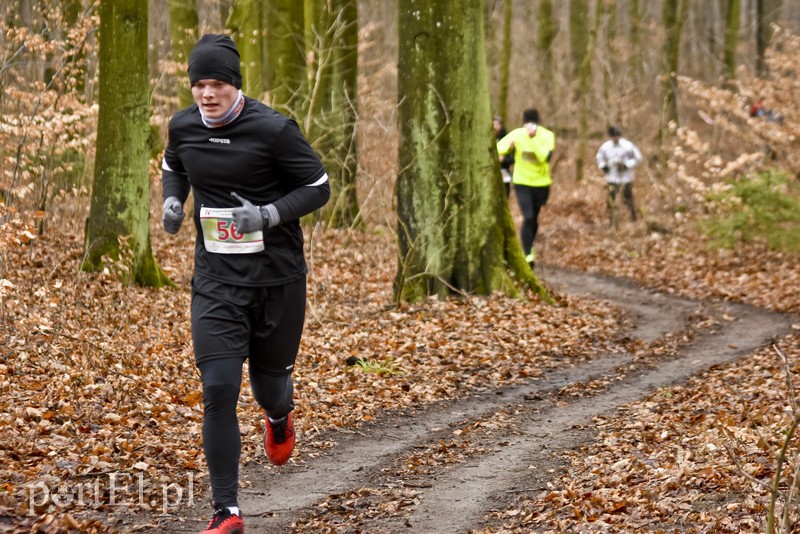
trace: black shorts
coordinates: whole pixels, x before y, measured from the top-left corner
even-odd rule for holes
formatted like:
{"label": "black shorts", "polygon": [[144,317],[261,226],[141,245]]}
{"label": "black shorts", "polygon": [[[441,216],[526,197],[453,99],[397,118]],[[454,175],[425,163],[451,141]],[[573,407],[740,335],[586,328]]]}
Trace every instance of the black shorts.
{"label": "black shorts", "polygon": [[305,317],[306,293],[306,277],[283,285],[267,287],[249,287],[229,285],[196,275],[192,281],[191,322],[195,359],[197,363],[220,358],[250,358],[250,364],[265,372],[277,375],[291,373],[298,353]]}

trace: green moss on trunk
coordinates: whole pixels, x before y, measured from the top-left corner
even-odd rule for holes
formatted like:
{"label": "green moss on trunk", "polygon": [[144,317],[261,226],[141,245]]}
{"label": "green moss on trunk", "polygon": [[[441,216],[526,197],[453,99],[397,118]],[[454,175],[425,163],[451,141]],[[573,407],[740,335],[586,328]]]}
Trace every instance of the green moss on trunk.
{"label": "green moss on trunk", "polygon": [[400,301],[418,301],[429,295],[445,296],[466,293],[487,295],[497,290],[518,296],[524,286],[532,287],[540,294],[546,294],[525,262],[513,226],[502,184],[492,130],[487,68],[485,58],[482,2],[474,0],[464,3],[437,2],[416,0],[402,6],[399,21],[399,124],[400,137],[399,160],[400,170],[396,185],[398,220],[399,258],[394,297]]}
{"label": "green moss on trunk", "polygon": [[[101,1],[100,10],[100,75],[99,108],[95,170],[90,212],[85,231],[86,256],[81,268],[92,271],[104,268],[107,258],[131,266],[126,278],[150,285],[164,285],[166,278],[154,265],[149,234],[149,217],[150,183],[148,173],[150,128],[148,103],[150,94],[147,59],[147,4],[134,0]],[[124,236],[125,250],[121,250],[120,236]],[[127,54],[119,54],[118,50],[126,50]]]}

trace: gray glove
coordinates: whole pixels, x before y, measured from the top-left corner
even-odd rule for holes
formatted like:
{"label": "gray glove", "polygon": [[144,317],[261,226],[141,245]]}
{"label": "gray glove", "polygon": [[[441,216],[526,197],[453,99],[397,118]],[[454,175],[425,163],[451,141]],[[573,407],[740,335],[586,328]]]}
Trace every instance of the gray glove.
{"label": "gray glove", "polygon": [[164,229],[167,233],[176,234],[180,228],[185,216],[183,209],[182,203],[177,197],[171,196],[166,199],[163,204],[162,223]]}
{"label": "gray glove", "polygon": [[246,199],[234,192],[230,194],[242,203],[242,207],[232,208],[232,216],[235,227],[242,233],[248,233],[261,230],[270,226],[270,221],[267,208],[266,206],[256,206]]}

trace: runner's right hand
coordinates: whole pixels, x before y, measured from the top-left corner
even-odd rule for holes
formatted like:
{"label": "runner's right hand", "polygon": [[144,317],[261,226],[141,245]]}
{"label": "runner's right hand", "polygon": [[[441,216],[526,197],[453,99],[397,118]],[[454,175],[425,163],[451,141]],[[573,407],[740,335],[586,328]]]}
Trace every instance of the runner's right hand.
{"label": "runner's right hand", "polygon": [[185,215],[182,204],[178,198],[173,196],[166,199],[163,204],[162,223],[164,229],[167,233],[176,234],[179,230],[184,219]]}

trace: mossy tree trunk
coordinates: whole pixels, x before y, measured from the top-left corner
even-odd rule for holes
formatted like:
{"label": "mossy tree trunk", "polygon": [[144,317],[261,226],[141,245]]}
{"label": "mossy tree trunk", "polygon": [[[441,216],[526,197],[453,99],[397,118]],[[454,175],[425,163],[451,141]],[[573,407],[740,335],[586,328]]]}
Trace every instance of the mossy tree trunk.
{"label": "mossy tree trunk", "polygon": [[266,77],[269,96],[269,105],[274,109],[300,122],[304,112],[307,83],[307,74],[304,29],[305,8],[303,2],[295,0],[269,0],[264,3],[268,28],[266,44],[267,54],[267,72]]}
{"label": "mossy tree trunk", "polygon": [[546,91],[544,97],[547,109],[552,110],[554,107],[554,99],[553,94],[557,93],[555,82],[554,56],[553,51],[555,42],[559,29],[557,20],[554,16],[554,8],[552,0],[540,0],[537,18],[537,46],[539,51],[540,63],[539,73],[540,81],[543,86],[552,87],[553,91]]}
{"label": "mossy tree trunk", "polygon": [[642,48],[642,31],[644,24],[644,15],[639,0],[630,0],[629,9],[629,30],[630,52],[629,64],[632,74],[634,85],[639,86],[644,78],[644,51]]}
{"label": "mossy tree trunk", "polygon": [[512,26],[513,4],[513,0],[504,0],[503,5],[502,49],[501,52],[500,77],[500,82],[497,113],[507,122],[509,118],[508,113],[508,100],[509,88],[510,66],[512,47]]}
{"label": "mossy tree trunk", "polygon": [[575,77],[578,77],[586,53],[589,36],[589,13],[588,0],[569,0],[569,35],[571,51],[572,65],[572,71]]}
{"label": "mossy tree trunk", "polygon": [[[304,0],[304,28],[307,62],[308,99],[304,121],[304,128],[309,139],[313,141],[320,137],[323,130],[321,117],[324,111],[330,110],[331,105],[330,101],[332,78],[332,39],[329,33],[329,27],[332,23],[330,13],[324,0]],[[314,146],[319,151],[320,146]]]}
{"label": "mossy tree trunk", "polygon": [[194,102],[192,95],[188,75],[186,71],[189,55],[198,39],[198,15],[194,0],[169,0],[169,20],[171,59],[180,66],[177,72],[178,102],[179,108],[187,107]]}
{"label": "mossy tree trunk", "polygon": [[576,156],[576,180],[582,182],[585,178],[585,162],[589,131],[589,114],[592,104],[591,83],[597,37],[603,13],[603,3],[598,0],[595,5],[595,18],[593,22],[582,61],[578,70],[578,88],[577,92],[579,116],[578,135],[578,144]]}
{"label": "mossy tree trunk", "polygon": [[[607,59],[605,63],[600,65],[603,71],[603,96],[604,106],[607,110],[610,106],[611,94],[614,90],[616,84],[622,85],[619,76],[620,71],[618,58],[622,56],[618,41],[617,24],[617,0],[611,2],[605,9],[606,21],[605,27],[604,46],[605,53],[603,54]],[[601,15],[603,10],[599,10]]]}
{"label": "mossy tree trunk", "polygon": [[263,27],[262,4],[261,0],[235,0],[225,25],[231,32],[240,54],[243,83],[242,89],[245,94],[260,101],[264,94],[264,70],[263,43],[265,39],[265,31]]}
{"label": "mossy tree trunk", "polygon": [[658,137],[658,142],[662,149],[670,135],[669,124],[678,122],[677,89],[677,73],[679,65],[682,28],[686,18],[688,0],[664,0],[662,15],[663,24],[665,32],[665,38],[662,50],[662,103],[660,117],[660,127]]}
{"label": "mossy tree trunk", "polygon": [[736,78],[736,51],[739,40],[740,19],[741,13],[741,5],[740,0],[727,0],[727,6],[726,23],[724,41],[723,57],[724,73],[729,83],[733,83]]}
{"label": "mossy tree trunk", "polygon": [[167,277],[156,263],[152,253],[149,229],[150,180],[148,174],[150,95],[147,56],[147,3],[136,0],[101,0],[100,5],[99,58],[100,63],[99,102],[95,169],[90,212],[86,225],[84,270],[93,271],[108,267],[116,268],[123,281],[149,286],[169,285]]}
{"label": "mossy tree trunk", "polygon": [[781,0],[756,0],[756,34],[755,38],[756,42],[756,71],[759,76],[766,76],[768,69],[765,59],[766,51],[770,43],[772,36],[772,24],[778,20],[778,16],[781,10],[782,3]]}
{"label": "mossy tree trunk", "polygon": [[309,81],[309,108],[306,122],[309,140],[320,155],[330,178],[331,192],[331,201],[317,214],[331,227],[348,227],[360,224],[356,185],[357,158],[355,128],[357,109],[356,95],[358,50],[358,17],[357,0],[306,0],[306,36],[311,59]]}
{"label": "mossy tree trunk", "polygon": [[342,21],[341,31],[335,35],[334,44],[335,67],[334,72],[334,90],[332,96],[332,110],[338,110],[341,115],[341,127],[337,142],[337,165],[332,174],[332,200],[323,209],[323,217],[330,226],[337,227],[355,226],[361,224],[356,185],[357,166],[358,162],[355,125],[358,113],[357,98],[358,52],[358,0],[338,0],[336,4]]}
{"label": "mossy tree trunk", "polygon": [[399,8],[398,29],[399,36],[398,81],[399,175],[396,183],[399,255],[394,291],[396,301],[419,301],[430,295],[444,296],[466,293],[487,295],[496,290],[517,296],[526,285],[547,299],[547,294],[527,265],[515,232],[500,178],[491,115],[484,35],[483,1],[441,2],[434,0],[407,0]]}

